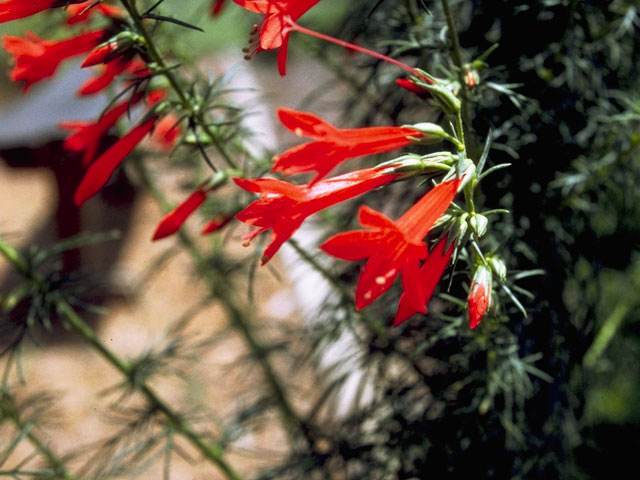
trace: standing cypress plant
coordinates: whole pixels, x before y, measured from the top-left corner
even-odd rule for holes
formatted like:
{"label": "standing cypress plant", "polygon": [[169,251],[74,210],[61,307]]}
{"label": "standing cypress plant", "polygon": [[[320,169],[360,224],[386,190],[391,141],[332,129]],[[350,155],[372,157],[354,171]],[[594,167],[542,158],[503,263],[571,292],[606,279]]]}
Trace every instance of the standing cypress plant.
{"label": "standing cypress plant", "polygon": [[[0,2],[0,23],[49,11],[51,22],[96,23],[89,46],[75,40],[86,67],[103,65],[98,78],[79,93],[93,93],[121,78],[113,103],[96,122],[69,122],[65,148],[82,156],[84,175],[74,195],[79,206],[98,193],[125,162],[166,213],[158,222],[153,240],[172,236],[192,260],[200,282],[229,319],[226,334],[242,339],[249,355],[241,368],[259,371],[260,381],[248,385],[250,401],[216,425],[204,404],[189,411],[170,404],[154,386],[156,380],[196,361],[221,338],[187,336],[183,320],[167,332],[165,343],[132,359],[120,358],[83,317],[91,312],[81,292],[87,280],[60,270],[52,260],[58,253],[101,237],[83,236],[64,240],[51,249],[20,251],[0,236],[0,252],[23,282],[2,296],[6,364],[2,386],[1,419],[12,433],[0,456],[3,473],[18,478],[135,478],[161,458],[163,477],[172,478],[172,461],[193,451],[225,478],[460,478],[560,478],[601,474],[586,454],[612,430],[638,422],[635,410],[616,411],[597,401],[603,394],[632,403],[638,394],[623,373],[608,381],[607,362],[626,362],[622,351],[634,353],[635,299],[609,286],[634,283],[636,222],[634,187],[638,112],[636,97],[638,12],[632,3],[529,2],[407,1],[354,2],[335,19],[335,36],[306,25],[326,2],[233,0],[241,7],[261,16],[253,30],[246,58],[277,49],[277,74],[286,75],[287,57],[297,58],[301,45],[351,90],[344,97],[345,114],[334,125],[313,112],[282,106],[277,114],[284,127],[307,140],[269,159],[252,153],[242,122],[242,110],[225,97],[225,79],[205,79],[189,66],[178,65],[170,44],[161,40],[172,29],[201,29],[164,9],[172,2],[35,2],[29,9],[11,0]],[[62,452],[37,429],[31,398],[21,402],[15,392],[22,341],[59,322],[72,331],[121,375],[113,410],[123,427],[92,449]],[[240,285],[254,282],[257,267],[276,260],[284,243],[292,245],[298,261],[332,288],[313,323],[282,329],[274,339]],[[4,36],[3,45],[14,57],[13,79],[29,86],[53,75],[65,58],[55,42],[30,36]],[[172,206],[155,175],[157,160],[136,147],[148,135],[165,149],[179,145],[192,175],[184,201]],[[267,421],[277,423],[287,439],[280,456],[258,472],[230,460],[240,439]],[[182,226],[197,210],[209,215],[205,233],[218,232],[236,219],[251,227],[242,240],[259,244],[240,260],[228,254],[223,241],[214,240],[204,248]],[[118,141],[104,149],[102,139],[134,105],[141,105],[142,117],[120,133]],[[313,214],[319,221],[323,238],[310,248],[291,238]],[[303,401],[295,397],[295,373],[303,365],[314,386]],[[41,464],[30,470],[31,456],[10,464],[22,443],[29,443]],[[306,368],[314,359],[325,365],[337,347],[347,349],[326,368]],[[223,2],[206,2],[199,7],[219,15]]]}

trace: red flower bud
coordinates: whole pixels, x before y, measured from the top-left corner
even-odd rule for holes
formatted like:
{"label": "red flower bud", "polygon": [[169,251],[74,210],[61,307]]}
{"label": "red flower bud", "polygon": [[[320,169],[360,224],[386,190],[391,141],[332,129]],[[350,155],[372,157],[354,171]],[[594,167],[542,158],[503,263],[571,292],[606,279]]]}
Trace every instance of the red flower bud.
{"label": "red flower bud", "polygon": [[484,265],[479,265],[474,274],[468,298],[468,308],[470,328],[475,329],[481,321],[491,301],[492,279],[491,270]]}
{"label": "red flower bud", "polygon": [[75,193],[74,200],[77,206],[81,205],[89,198],[96,194],[109,179],[114,170],[121,164],[124,159],[152,129],[158,117],[154,116],[134,128],[120,139],[91,164]]}
{"label": "red flower bud", "polygon": [[171,235],[178,231],[182,225],[186,220],[206,199],[207,192],[200,188],[194,192],[184,201],[171,211],[166,214],[161,220],[158,225],[152,239],[153,241],[161,239]]}
{"label": "red flower bud", "polygon": [[233,215],[226,215],[220,214],[215,217],[206,224],[201,232],[203,235],[212,233],[217,231],[221,229],[229,223],[234,217]]}
{"label": "red flower bud", "polygon": [[396,84],[401,87],[408,91],[417,95],[422,98],[430,97],[429,91],[419,86],[410,80],[403,78],[399,78],[395,80]]}

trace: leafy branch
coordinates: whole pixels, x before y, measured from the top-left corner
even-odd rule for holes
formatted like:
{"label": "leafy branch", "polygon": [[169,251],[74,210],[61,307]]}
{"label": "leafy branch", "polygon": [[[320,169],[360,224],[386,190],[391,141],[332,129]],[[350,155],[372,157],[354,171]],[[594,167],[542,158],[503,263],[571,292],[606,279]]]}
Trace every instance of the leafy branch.
{"label": "leafy branch", "polygon": [[[205,457],[219,468],[229,480],[242,480],[242,478],[224,458],[223,448],[218,444],[204,441],[201,437],[182,416],[173,409],[145,382],[140,380],[136,374],[135,365],[125,362],[103,343],[88,323],[82,319],[75,310],[59,292],[51,291],[49,297],[50,303],[66,324],[86,342],[94,348],[98,353],[127,378],[128,383],[145,398],[153,409],[163,414],[171,426],[197,448]],[[31,270],[28,260],[0,236],[0,253],[11,263],[13,267],[29,281],[44,281],[37,272]],[[45,448],[40,448],[42,443],[37,441],[38,448],[54,467],[61,468],[61,463]],[[66,480],[70,480],[74,477],[62,477]]]}

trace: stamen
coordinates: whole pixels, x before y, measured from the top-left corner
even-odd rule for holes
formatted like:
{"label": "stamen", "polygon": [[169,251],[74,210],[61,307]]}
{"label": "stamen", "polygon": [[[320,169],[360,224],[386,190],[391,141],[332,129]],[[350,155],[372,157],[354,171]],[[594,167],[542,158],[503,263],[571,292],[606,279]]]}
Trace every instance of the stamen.
{"label": "stamen", "polygon": [[249,46],[242,49],[242,52],[245,53],[244,59],[249,60],[263,49],[260,47],[259,38],[255,36],[249,39]]}

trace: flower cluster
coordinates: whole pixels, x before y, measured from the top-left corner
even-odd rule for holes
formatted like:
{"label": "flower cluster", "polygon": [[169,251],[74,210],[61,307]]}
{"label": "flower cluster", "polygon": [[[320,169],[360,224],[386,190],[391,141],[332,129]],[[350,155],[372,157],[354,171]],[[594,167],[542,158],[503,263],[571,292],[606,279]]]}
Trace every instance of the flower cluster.
{"label": "flower cluster", "polygon": [[[277,110],[281,125],[298,136],[310,139],[275,156],[270,171],[279,178],[243,178],[236,170],[218,171],[200,186],[158,222],[153,241],[174,235],[211,194],[232,177],[237,187],[260,196],[244,208],[236,209],[235,218],[255,228],[243,236],[246,245],[259,234],[271,230],[271,240],[263,252],[263,264],[268,262],[309,216],[334,205],[414,175],[430,174],[436,182],[396,221],[382,213],[362,205],[357,216],[363,229],[338,233],[320,245],[321,251],[345,261],[364,261],[355,292],[355,308],[364,309],[390,289],[399,276],[403,288],[394,322],[397,326],[416,313],[426,313],[428,302],[452,257],[471,237],[474,242],[484,234],[473,208],[473,188],[478,179],[474,162],[466,157],[460,99],[449,83],[383,55],[303,27],[295,22],[321,0],[233,0],[239,7],[264,16],[254,28],[247,59],[263,50],[279,49],[277,63],[280,74],[285,75],[288,42],[292,31],[308,35],[384,60],[411,74],[410,79],[398,78],[396,84],[432,102],[451,118],[452,133],[432,123],[345,128],[339,128],[312,113],[285,108]],[[23,83],[24,92],[55,74],[61,64],[72,57],[84,56],[81,67],[94,69],[97,74],[80,87],[77,95],[93,95],[116,83],[131,93],[113,104],[95,122],[66,121],[59,126],[70,132],[64,143],[66,150],[81,155],[84,175],[74,195],[79,206],[98,192],[135,147],[147,136],[164,150],[172,150],[182,135],[181,122],[188,120],[189,128],[196,138],[195,142],[204,154],[195,123],[202,122],[200,106],[194,106],[189,95],[179,91],[180,103],[167,100],[171,93],[152,82],[158,76],[166,76],[174,90],[177,84],[149,47],[149,35],[126,21],[124,10],[104,2],[63,0],[0,0],[0,23],[22,18],[50,9],[65,7],[66,26],[81,31],[63,40],[45,40],[29,32],[23,37],[3,35],[2,46],[13,56],[12,80]],[[468,300],[470,326],[475,329],[491,304],[492,271],[484,256],[472,254],[469,262],[472,279]],[[456,152],[441,151],[425,155],[405,154],[382,164],[331,176],[335,169],[352,159],[394,151],[412,145],[424,145],[444,141],[452,143]],[[105,146],[107,135],[132,108],[138,111],[138,121],[113,144]],[[459,191],[463,190],[469,213],[444,216]],[[219,230],[233,217],[227,214],[216,217],[205,226],[203,234]],[[210,10],[213,17],[221,13],[225,0],[212,0]],[[281,177],[315,174],[305,183],[293,183]],[[102,28],[89,31],[87,21],[100,20]],[[471,87],[478,83],[466,73],[466,86]],[[181,107],[188,112],[180,115],[175,111]]]}
{"label": "flower cluster", "polygon": [[[390,151],[409,144],[426,136],[420,128],[387,126],[352,129],[339,129],[311,113],[280,108],[278,114],[283,125],[296,134],[310,137],[316,140],[296,146],[275,157],[271,171],[289,175],[314,171],[318,174],[311,182],[301,185],[294,185],[281,180],[264,178],[254,180],[236,179],[236,184],[247,191],[260,194],[260,198],[236,216],[239,220],[259,228],[245,235],[246,241],[267,230],[272,228],[272,240],[264,252],[263,263],[267,262],[286,240],[290,238],[308,216],[318,211],[400,178],[400,172],[412,172],[403,160],[390,161],[382,166],[352,172],[324,179],[327,174],[340,163],[350,158]],[[462,180],[457,178],[439,184],[428,192],[395,222],[379,212],[365,206],[360,208],[359,221],[367,229],[337,234],[319,247],[330,255],[348,261],[368,260],[361,273],[356,290],[356,307],[359,311],[369,305],[389,289],[397,277],[401,275],[404,293],[395,321],[396,326],[417,312],[425,313],[427,303],[451,255],[453,244],[448,245],[446,253],[440,245],[429,255],[425,239],[435,223],[451,204]],[[422,173],[420,168],[411,173]]]}
{"label": "flower cluster", "polygon": [[[337,234],[319,246],[325,253],[347,261],[367,260],[357,282],[355,303],[358,310],[367,307],[389,289],[398,276],[402,279],[403,290],[394,322],[397,326],[416,313],[426,313],[427,304],[457,247],[462,248],[469,239],[477,241],[487,228],[478,228],[479,215],[448,216],[446,221],[440,219],[464,184],[472,185],[465,192],[465,203],[473,209],[473,188],[478,180],[474,162],[466,158],[461,112],[461,101],[451,88],[451,82],[441,80],[386,56],[300,26],[295,21],[319,1],[267,0],[233,0],[239,5],[253,12],[264,14],[262,22],[255,26],[247,58],[262,50],[279,48],[278,67],[281,75],[285,75],[288,40],[291,32],[300,32],[391,63],[411,74],[411,79],[397,78],[397,85],[425,99],[432,99],[445,114],[456,118],[455,132],[451,135],[436,125],[426,123],[409,126],[393,126],[341,129],[310,113],[281,108],[278,115],[283,126],[297,135],[307,137],[312,141],[295,146],[276,156],[271,171],[286,176],[315,172],[315,176],[305,185],[292,185],[276,179],[236,180],[237,184],[248,191],[260,194],[260,198],[236,216],[241,221],[260,228],[245,235],[246,242],[265,230],[272,229],[272,240],[265,250],[263,263],[269,260],[310,214],[352,196],[339,195],[334,182],[341,182],[345,175],[325,179],[337,166],[350,159],[394,150],[415,143],[449,141],[457,147],[459,161],[446,151],[421,157],[417,168],[410,157],[404,156],[385,164],[383,171],[378,168],[357,171],[346,175],[363,179],[375,172],[395,173],[397,181],[407,173],[433,173],[423,162],[441,158],[439,166],[449,170],[447,178],[428,192],[395,222],[381,213],[364,206],[359,209],[359,220],[364,229]],[[470,327],[476,328],[490,305],[492,273],[485,258],[472,252],[470,257],[476,259],[468,301]],[[430,251],[426,239],[437,222],[441,237]],[[364,193],[366,184],[361,182],[356,194]],[[465,84],[470,87],[476,85],[466,75]]]}

